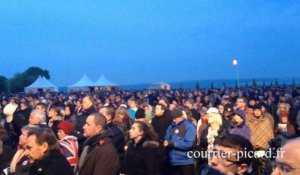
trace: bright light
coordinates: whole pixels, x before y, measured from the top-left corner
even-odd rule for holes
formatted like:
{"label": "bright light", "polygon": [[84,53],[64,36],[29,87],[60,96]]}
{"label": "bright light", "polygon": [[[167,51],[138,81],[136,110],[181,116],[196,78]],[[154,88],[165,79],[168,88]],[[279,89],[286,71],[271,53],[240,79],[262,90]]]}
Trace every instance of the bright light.
{"label": "bright light", "polygon": [[235,66],[238,64],[237,58],[236,60],[235,58],[232,62],[232,65]]}

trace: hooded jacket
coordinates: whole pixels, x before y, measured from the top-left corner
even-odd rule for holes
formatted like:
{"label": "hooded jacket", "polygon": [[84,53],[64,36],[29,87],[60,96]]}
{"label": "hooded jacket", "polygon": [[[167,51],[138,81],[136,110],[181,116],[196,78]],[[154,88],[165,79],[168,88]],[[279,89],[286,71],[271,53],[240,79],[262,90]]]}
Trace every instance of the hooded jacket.
{"label": "hooded jacket", "polygon": [[243,136],[249,140],[250,142],[251,140],[251,132],[250,128],[246,125],[246,116],[244,111],[242,110],[236,110],[233,114],[233,115],[237,115],[241,117],[243,120],[243,121],[240,125],[236,125],[232,120],[231,125],[229,131],[230,134],[234,134]]}

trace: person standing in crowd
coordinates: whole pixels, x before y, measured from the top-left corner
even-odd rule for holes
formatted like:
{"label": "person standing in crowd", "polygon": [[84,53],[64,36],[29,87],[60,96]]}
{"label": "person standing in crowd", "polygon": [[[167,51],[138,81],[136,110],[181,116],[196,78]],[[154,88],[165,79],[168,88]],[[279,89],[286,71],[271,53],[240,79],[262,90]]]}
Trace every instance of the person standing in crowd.
{"label": "person standing in crowd", "polygon": [[128,147],[126,151],[125,166],[125,175],[157,175],[159,170],[158,161],[158,151],[159,143],[157,140],[157,136],[153,129],[145,123],[140,121],[136,121],[132,126],[129,132],[130,134],[130,141]]}
{"label": "person standing in crowd", "polygon": [[57,133],[58,128],[57,130],[57,128],[58,124],[62,121],[62,117],[61,115],[60,108],[58,107],[52,106],[49,110],[48,115],[50,119],[48,123],[48,125],[52,130],[55,133]]}
{"label": "person standing in crowd", "polygon": [[222,124],[223,122],[222,126],[226,132],[229,131],[230,126],[232,118],[233,108],[234,107],[230,104],[228,102],[225,106],[224,104],[224,111],[222,117]]}
{"label": "person standing in crowd", "polygon": [[195,161],[194,158],[192,158],[188,157],[187,152],[193,150],[195,145],[196,137],[196,130],[194,125],[185,119],[184,120],[183,114],[181,110],[176,108],[172,110],[173,122],[167,129],[167,131],[163,145],[167,148],[168,152],[168,156],[171,166],[172,171],[172,175],[189,175],[194,174],[194,165]]}
{"label": "person standing in crowd", "polygon": [[249,140],[251,140],[251,132],[250,128],[246,125],[246,116],[244,111],[239,109],[235,111],[234,111],[231,124],[229,131],[229,133],[234,134],[240,135],[243,136]]}
{"label": "person standing in crowd", "polygon": [[128,101],[128,105],[129,109],[127,110],[132,120],[133,119],[134,121],[135,117],[134,119],[135,116],[135,113],[138,108],[138,106],[136,100],[134,98],[130,98]]}
{"label": "person standing in crowd", "polygon": [[14,113],[14,117],[13,118],[12,123],[15,133],[17,136],[18,137],[21,133],[21,129],[28,124],[28,120],[31,112],[32,111],[29,107],[27,102],[21,102],[20,104],[20,108]]}
{"label": "person standing in crowd", "polygon": [[300,139],[298,138],[286,142],[288,143],[284,145],[281,150],[277,152],[277,156],[274,164],[274,168],[272,173],[271,175],[286,175],[290,174],[292,175],[296,175],[300,174],[300,163],[299,165],[300,159],[300,146],[299,148],[300,143]]}
{"label": "person standing in crowd", "polygon": [[285,103],[279,103],[278,107],[277,114],[279,118],[279,122],[277,126],[275,128],[275,134],[276,136],[279,132],[280,131],[287,132],[291,134],[296,134],[296,131],[294,127],[289,120],[289,109],[287,104]]}
{"label": "person standing in crowd", "polygon": [[74,127],[76,125],[76,121],[77,117],[75,113],[75,106],[72,104],[67,104],[64,109],[64,115],[65,113],[64,118],[64,120],[67,121],[71,122]]}
{"label": "person standing in crowd", "polygon": [[118,153],[122,153],[124,152],[123,149],[125,144],[124,141],[124,135],[123,130],[112,122],[115,116],[115,112],[113,108],[108,106],[106,107],[102,107],[99,112],[100,113],[106,118],[107,126],[108,130],[111,132],[112,136],[112,143],[114,144],[118,151]]}
{"label": "person standing in crowd", "polygon": [[[231,134],[227,134],[217,139],[216,140],[214,148],[212,154],[209,159],[209,165],[220,172],[226,174],[235,174],[240,175],[247,174],[249,168],[250,168],[252,161],[252,157],[246,156],[238,157],[238,152],[245,152],[243,153],[253,152],[253,150],[251,142],[243,136]],[[200,168],[200,175],[202,171]]]}
{"label": "person standing in crowd", "polygon": [[253,106],[253,116],[249,121],[249,127],[251,131],[251,142],[255,150],[266,150],[269,146],[269,142],[273,137],[274,139],[273,128],[271,121],[269,119],[265,118],[264,114],[262,112],[262,107],[260,104],[256,104]]}
{"label": "person standing in crowd", "polygon": [[37,110],[33,110],[30,115],[29,120],[29,124],[32,125],[37,125],[41,127],[42,128],[48,128],[48,125],[46,123],[46,116],[44,112]]}
{"label": "person standing in crowd", "polygon": [[118,127],[122,128],[124,135],[124,143],[127,143],[129,141],[129,137],[128,134],[131,127],[133,123],[133,121],[130,117],[129,114],[125,108],[121,107],[119,107],[116,111],[116,112],[115,116],[113,120],[113,124],[117,125]]}
{"label": "person standing in crowd", "polygon": [[155,108],[155,117],[153,118],[151,123],[155,131],[158,135],[159,140],[162,141],[164,140],[166,133],[167,127],[172,123],[173,119],[171,115],[166,115],[165,111],[166,109],[166,107],[165,106],[161,104],[157,104]]}
{"label": "person standing in crowd", "polygon": [[253,110],[251,108],[247,108],[247,102],[245,97],[238,97],[236,101],[236,110],[240,110],[244,111],[245,115],[245,122],[247,123],[248,121],[251,117],[253,113]]}
{"label": "person standing in crowd", "polygon": [[194,104],[194,100],[192,99],[188,99],[185,103],[185,105],[187,108],[191,110],[192,116],[197,122],[199,121],[200,117],[200,113],[195,109]]}
{"label": "person standing in crowd", "polygon": [[142,108],[138,108],[138,109],[135,114],[135,121],[140,121],[145,123],[149,125],[149,123],[147,119],[146,118],[146,114],[144,109]]}
{"label": "person standing in crowd", "polygon": [[82,107],[83,109],[81,113],[83,114],[78,116],[77,116],[75,128],[74,135],[77,137],[79,146],[79,155],[80,155],[82,150],[84,141],[85,141],[85,137],[83,135],[83,127],[88,116],[93,113],[97,113],[98,112],[94,105],[94,100],[92,96],[85,96],[83,99],[82,103]]}
{"label": "person standing in crowd", "polygon": [[19,143],[17,151],[14,155],[13,159],[11,160],[10,167],[10,173],[14,174],[25,173],[29,171],[29,168],[31,164],[28,151],[26,148],[28,136],[28,134],[32,129],[33,128],[38,128],[38,126],[32,125],[26,125],[28,126],[24,126],[21,130],[22,134],[19,137]]}
{"label": "person standing in crowd", "polygon": [[73,134],[74,129],[73,125],[68,121],[62,121],[58,124],[57,128],[58,130],[57,135],[59,139],[59,143],[61,147],[61,151],[62,153],[66,158],[73,169],[75,171],[79,160],[78,151],[78,145],[77,138],[71,135],[72,132]]}
{"label": "person standing in crowd", "polygon": [[109,137],[109,131],[106,130],[107,125],[106,118],[101,114],[97,113],[93,113],[89,115],[83,128],[84,132],[84,136],[87,138],[84,144],[84,148],[82,154],[81,154],[79,163],[76,174],[79,175],[88,175],[92,174],[99,175],[117,175],[119,168],[119,157],[116,149]]}
{"label": "person standing in crowd", "polygon": [[216,138],[221,136],[225,134],[225,132],[223,128],[222,127],[222,118],[217,109],[215,108],[209,108],[207,112],[208,122],[208,124],[206,124],[202,131],[198,131],[198,142],[200,149],[200,150],[211,151],[212,151],[214,144]]}
{"label": "person standing in crowd", "polygon": [[73,171],[71,167],[64,156],[60,152],[59,148],[59,144],[56,138],[51,129],[45,128],[39,128],[41,129],[36,129],[29,132],[27,142],[26,148],[27,148],[30,156],[34,161],[30,167],[28,175],[73,175]]}

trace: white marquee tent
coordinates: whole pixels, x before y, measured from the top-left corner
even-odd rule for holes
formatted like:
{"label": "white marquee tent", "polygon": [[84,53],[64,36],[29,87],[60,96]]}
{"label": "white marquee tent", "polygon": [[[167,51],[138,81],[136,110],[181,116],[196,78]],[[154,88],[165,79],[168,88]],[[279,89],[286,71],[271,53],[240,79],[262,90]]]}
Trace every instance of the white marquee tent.
{"label": "white marquee tent", "polygon": [[75,90],[75,91],[79,90],[84,91],[88,91],[89,89],[89,87],[94,87],[95,85],[95,83],[89,79],[86,75],[83,75],[81,79],[74,84],[69,86],[68,89],[69,90]]}
{"label": "white marquee tent", "polygon": [[49,81],[43,77],[39,77],[35,82],[30,85],[26,87],[25,86],[25,91],[26,93],[31,92],[36,92],[41,89],[41,90],[45,91],[49,90],[54,91],[58,91],[58,87],[54,85]]}
{"label": "white marquee tent", "polygon": [[95,86],[106,87],[111,86],[109,87],[113,87],[120,86],[118,85],[113,82],[109,80],[103,75],[101,75],[101,77],[97,80],[99,81],[95,82]]}

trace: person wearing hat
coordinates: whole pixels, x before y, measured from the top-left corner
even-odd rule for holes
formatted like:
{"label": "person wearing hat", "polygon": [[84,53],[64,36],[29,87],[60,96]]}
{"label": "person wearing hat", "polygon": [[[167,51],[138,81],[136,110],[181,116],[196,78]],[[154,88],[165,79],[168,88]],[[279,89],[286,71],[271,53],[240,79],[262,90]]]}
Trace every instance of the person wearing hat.
{"label": "person wearing hat", "polygon": [[223,128],[227,131],[229,130],[232,118],[233,108],[234,107],[230,104],[226,104],[225,106],[224,104],[224,111],[222,115]]}
{"label": "person wearing hat", "polygon": [[172,173],[172,174],[189,175],[194,173],[194,162],[195,162],[194,158],[189,158],[187,152],[193,150],[196,138],[196,130],[195,126],[184,118],[183,115],[182,110],[176,108],[172,110],[173,122],[167,129],[167,131],[163,145],[167,148],[168,152],[168,158],[171,165]]}
{"label": "person wearing hat", "polygon": [[73,169],[74,170],[75,170],[79,160],[78,151],[78,143],[77,138],[71,135],[74,131],[74,126],[68,121],[63,121],[59,123],[57,127],[58,129],[57,134],[59,139],[59,143],[61,147],[61,151],[66,158]]}
{"label": "person wearing hat", "polygon": [[231,125],[229,129],[229,133],[231,134],[235,134],[243,136],[249,140],[251,140],[251,132],[250,128],[246,125],[246,115],[244,111],[239,109],[235,111],[234,111],[231,123]]}
{"label": "person wearing hat", "polygon": [[138,108],[135,114],[135,121],[140,121],[145,123],[148,124],[148,122],[146,118],[145,110],[142,108]]}
{"label": "person wearing hat", "polygon": [[256,104],[253,106],[253,116],[249,121],[249,127],[251,131],[251,142],[255,150],[263,150],[267,149],[269,145],[269,142],[273,137],[274,139],[273,128],[271,121],[266,118],[262,112],[262,105],[260,104]]}

